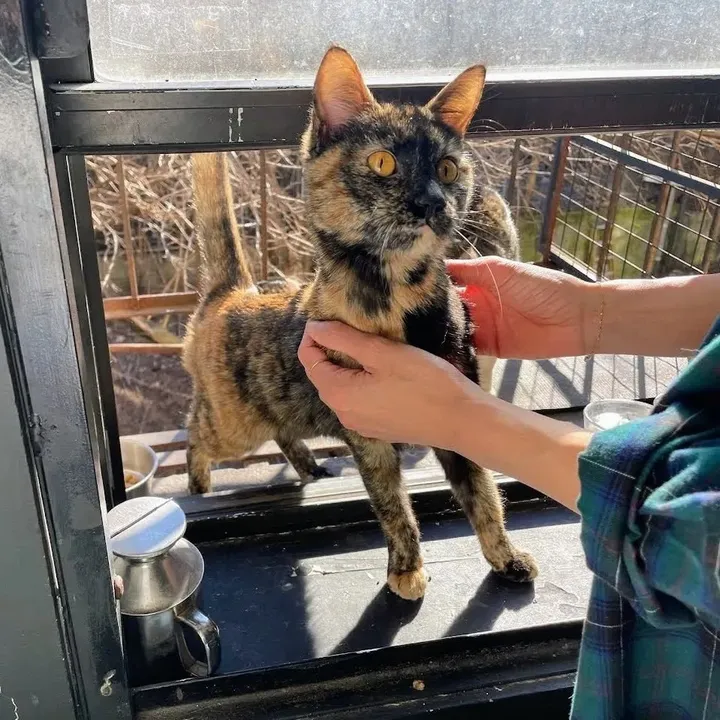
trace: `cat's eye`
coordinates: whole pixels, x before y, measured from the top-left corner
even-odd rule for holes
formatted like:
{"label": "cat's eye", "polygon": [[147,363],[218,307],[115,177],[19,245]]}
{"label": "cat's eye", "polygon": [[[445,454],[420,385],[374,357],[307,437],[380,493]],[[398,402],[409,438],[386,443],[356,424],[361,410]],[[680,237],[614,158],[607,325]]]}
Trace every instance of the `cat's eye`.
{"label": "cat's eye", "polygon": [[377,151],[370,154],[367,160],[368,166],[378,175],[382,177],[388,177],[394,174],[397,168],[397,163],[393,154],[385,150],[381,151]]}
{"label": "cat's eye", "polygon": [[457,164],[451,157],[446,157],[439,161],[436,168],[438,177],[443,184],[450,184],[456,181],[459,175],[459,169]]}

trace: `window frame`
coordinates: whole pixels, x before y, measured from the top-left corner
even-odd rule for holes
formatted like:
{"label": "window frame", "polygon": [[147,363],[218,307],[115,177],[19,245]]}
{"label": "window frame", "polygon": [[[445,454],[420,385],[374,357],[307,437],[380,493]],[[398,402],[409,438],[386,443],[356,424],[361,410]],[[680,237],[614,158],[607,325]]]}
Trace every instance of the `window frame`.
{"label": "window frame", "polygon": [[[15,258],[0,272],[0,322],[10,363],[0,380],[12,384],[25,453],[19,443],[12,452],[26,464],[37,513],[18,533],[40,533],[49,558],[33,557],[34,569],[46,567],[54,601],[36,609],[67,641],[68,655],[52,671],[64,678],[80,718],[92,720],[131,718],[131,705],[148,716],[176,693],[177,685],[133,691],[128,688],[123,666],[119,619],[110,600],[110,570],[104,528],[104,512],[125,498],[102,301],[93,250],[93,233],[85,171],[85,154],[260,149],[294,145],[305,121],[310,89],[255,90],[205,86],[114,86],[94,82],[84,0],[46,0],[34,3],[35,17],[22,13],[20,0],[10,0],[19,19],[17,39],[33,70],[22,81],[35,93],[38,115],[26,120],[36,125],[28,150],[45,157],[42,198],[17,197],[24,209],[42,201],[53,213],[40,226],[49,252],[43,258],[22,250],[18,234],[0,240],[0,255],[11,250]],[[622,130],[720,128],[720,75],[691,75],[553,79],[490,83],[471,136],[565,135]],[[289,522],[337,522],[339,507],[348,521],[366,522],[369,511],[356,486],[331,501],[302,504],[294,492],[270,499],[254,496],[255,519]],[[508,647],[560,647],[574,657],[579,641],[579,621],[527,631],[431,643],[420,654],[423,663],[464,656],[470,645],[481,650],[502,636]],[[207,498],[200,509],[187,502],[190,533],[197,538],[237,531],[239,502]],[[362,658],[359,654],[304,665],[309,675],[325,667],[320,680],[372,674],[372,666],[392,668],[404,649],[387,648]],[[217,688],[226,698],[247,687],[235,677],[185,682],[188,703]],[[41,354],[51,352],[71,391],[68,405],[51,408],[47,402],[58,394],[52,378],[41,376]],[[431,97],[437,86],[378,87],[379,98],[414,102]],[[27,332],[35,315],[46,312],[58,318],[57,329],[40,349]],[[417,501],[436,510],[449,500],[447,489],[438,485],[413,488]],[[572,664],[554,669],[539,660],[538,673],[549,671],[550,684],[566,693],[572,684]],[[26,274],[48,278],[65,292],[54,295],[21,292]],[[538,494],[513,481],[504,482],[511,505],[545,502]],[[243,143],[228,137],[227,107],[243,107]],[[59,449],[42,431],[43,423],[76,441]],[[440,704],[443,694],[461,689],[449,682],[423,699]],[[84,495],[83,524],[73,515],[80,485]],[[18,522],[0,502],[0,523]],[[48,483],[70,469],[74,476],[56,484]],[[275,671],[251,677],[255,688]],[[291,680],[301,685],[305,675],[298,673]],[[30,50],[30,39],[36,40],[37,56]],[[18,141],[27,129],[18,127]]]}
{"label": "window frame", "polygon": [[[306,124],[311,95],[310,88],[249,89],[226,87],[201,87],[175,84],[126,86],[103,83],[53,84],[49,87],[48,107],[54,146],[66,152],[81,154],[187,152],[203,150],[256,150],[296,146]],[[482,101],[468,132],[468,138],[605,133],[616,131],[661,130],[720,127],[720,77],[690,75],[682,77],[664,77],[556,79],[488,83]],[[436,84],[372,87],[380,100],[424,104],[442,87]]]}

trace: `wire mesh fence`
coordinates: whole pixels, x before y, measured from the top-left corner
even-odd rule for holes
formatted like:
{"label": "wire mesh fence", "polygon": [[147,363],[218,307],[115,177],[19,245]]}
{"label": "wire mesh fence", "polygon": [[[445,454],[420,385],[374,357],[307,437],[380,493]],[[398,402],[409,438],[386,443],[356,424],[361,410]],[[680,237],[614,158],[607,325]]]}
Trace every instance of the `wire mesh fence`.
{"label": "wire mesh fence", "polygon": [[711,272],[720,270],[720,131],[704,130],[600,136],[596,138],[569,138],[558,143],[557,153],[565,146],[566,158],[549,194],[558,205],[545,256],[555,257],[593,279],[640,278]]}
{"label": "wire mesh fence", "polygon": [[[192,292],[195,288],[198,258],[194,222],[189,155],[92,156],[87,159],[88,178],[104,298],[130,298],[134,301],[110,303],[114,318],[133,307],[139,313],[153,303],[136,299],[147,295]],[[230,171],[236,215],[256,279],[308,278],[312,274],[314,249],[306,233],[301,165],[296,150],[231,152]],[[534,260],[552,162],[553,140],[545,137],[519,140],[505,139],[471,144],[480,184],[498,189],[509,200],[522,238],[525,259]]]}

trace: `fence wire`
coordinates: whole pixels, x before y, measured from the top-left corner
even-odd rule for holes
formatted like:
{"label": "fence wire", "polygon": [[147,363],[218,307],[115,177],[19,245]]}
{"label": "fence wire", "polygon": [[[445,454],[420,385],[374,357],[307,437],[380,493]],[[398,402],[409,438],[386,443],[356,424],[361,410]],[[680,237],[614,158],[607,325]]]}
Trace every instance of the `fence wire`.
{"label": "fence wire", "polygon": [[[559,204],[551,234],[550,253],[593,279],[636,278],[718,272],[720,268],[720,130],[659,132],[599,136],[615,150],[611,156],[603,146],[589,147],[578,139],[570,139],[565,163],[555,182],[554,191],[559,194]],[[627,151],[648,160],[646,168],[629,165],[617,157],[617,151]],[[673,172],[672,180],[657,175],[661,166]]]}

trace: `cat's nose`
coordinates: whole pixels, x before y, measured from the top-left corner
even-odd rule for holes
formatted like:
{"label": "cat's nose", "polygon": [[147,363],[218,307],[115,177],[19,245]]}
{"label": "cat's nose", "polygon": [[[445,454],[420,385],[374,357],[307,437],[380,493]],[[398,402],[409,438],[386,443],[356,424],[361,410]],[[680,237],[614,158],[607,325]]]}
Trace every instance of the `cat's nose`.
{"label": "cat's nose", "polygon": [[412,213],[419,219],[429,220],[445,209],[446,205],[446,201],[441,189],[437,183],[432,182],[415,195],[411,202],[410,207]]}

